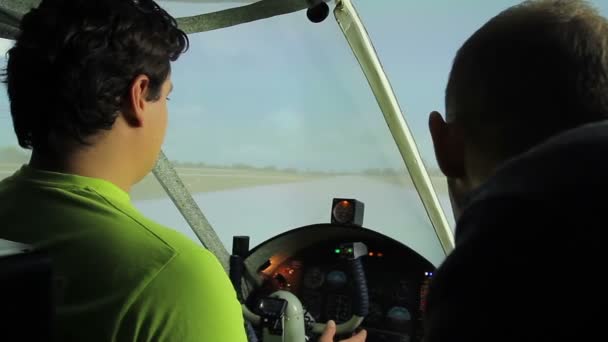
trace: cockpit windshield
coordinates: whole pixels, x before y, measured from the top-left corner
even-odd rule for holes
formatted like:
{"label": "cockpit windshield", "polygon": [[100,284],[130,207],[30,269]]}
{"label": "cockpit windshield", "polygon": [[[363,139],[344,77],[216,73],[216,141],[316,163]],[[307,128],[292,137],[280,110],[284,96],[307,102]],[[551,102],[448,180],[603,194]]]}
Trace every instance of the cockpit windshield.
{"label": "cockpit windshield", "polygon": [[[190,35],[192,49],[173,67],[172,74],[175,90],[170,103],[171,118],[164,149],[188,188],[225,244],[229,247],[233,235],[251,235],[253,245],[298,226],[329,221],[332,197],[357,198],[366,204],[365,225],[400,241],[405,241],[431,260],[440,261],[443,253],[374,97],[336,22],[331,19],[315,26],[301,13],[295,13],[235,27]],[[154,201],[140,202],[140,209],[164,223],[175,227]],[[157,199],[169,206],[169,199]]]}
{"label": "cockpit windshield", "polygon": [[[190,34],[191,49],[173,65],[171,76],[175,89],[170,96],[170,121],[163,149],[184,183],[229,251],[233,235],[250,235],[254,245],[292,228],[317,223],[329,222],[332,197],[355,198],[365,203],[365,226],[406,244],[436,265],[445,255],[367,81],[333,17],[318,24],[311,23],[302,11],[213,31]],[[499,11],[519,1],[416,1],[373,0],[355,2],[398,98],[450,225],[454,225],[445,181],[436,164],[427,125],[428,113],[433,110],[444,111],[443,94],[452,59],[457,49],[473,31]],[[150,217],[199,241],[154,176],[150,175],[133,190],[132,197],[136,205]],[[0,94],[0,179],[12,173],[28,157],[17,148],[11,125],[7,97],[4,91]],[[234,7],[243,3],[159,1],[172,15],[183,17]],[[12,42],[2,39],[0,46],[2,56]],[[604,14],[608,14],[608,4],[595,0]]]}

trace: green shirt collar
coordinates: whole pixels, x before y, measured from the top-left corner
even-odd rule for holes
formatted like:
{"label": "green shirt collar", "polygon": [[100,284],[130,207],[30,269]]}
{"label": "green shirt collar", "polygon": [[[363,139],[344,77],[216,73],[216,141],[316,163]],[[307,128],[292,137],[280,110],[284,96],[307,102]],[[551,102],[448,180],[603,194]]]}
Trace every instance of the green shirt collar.
{"label": "green shirt collar", "polygon": [[23,165],[15,174],[15,179],[41,183],[51,184],[59,187],[74,186],[95,191],[104,197],[124,203],[130,204],[131,200],[129,194],[111,182],[101,179],[88,177],[72,174],[68,174],[36,169],[28,165]]}

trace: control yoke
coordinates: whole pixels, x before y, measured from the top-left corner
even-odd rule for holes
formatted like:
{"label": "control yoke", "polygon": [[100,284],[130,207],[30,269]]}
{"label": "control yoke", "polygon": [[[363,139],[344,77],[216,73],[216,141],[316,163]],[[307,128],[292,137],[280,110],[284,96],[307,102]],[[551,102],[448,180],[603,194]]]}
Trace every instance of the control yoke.
{"label": "control yoke", "polygon": [[[261,314],[254,314],[244,303],[242,306],[245,319],[253,325],[262,327],[264,332],[263,342],[304,342],[306,338],[306,331],[311,331],[316,334],[320,334],[326,329],[326,324],[318,323],[306,323],[304,312],[301,302],[295,295],[287,291],[277,291],[268,297],[260,299],[256,310]],[[348,321],[337,325],[336,330],[337,335],[352,333],[360,326],[369,311],[369,297],[365,272],[360,258],[368,254],[367,246],[361,242],[339,244],[335,252],[349,263],[356,290],[353,315]]]}

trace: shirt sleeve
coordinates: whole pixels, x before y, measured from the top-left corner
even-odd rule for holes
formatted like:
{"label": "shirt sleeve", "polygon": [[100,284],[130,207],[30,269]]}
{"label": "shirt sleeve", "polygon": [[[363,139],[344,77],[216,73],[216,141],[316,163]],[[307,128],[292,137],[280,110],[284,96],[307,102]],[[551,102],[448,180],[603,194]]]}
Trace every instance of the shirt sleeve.
{"label": "shirt sleeve", "polygon": [[117,341],[178,341],[182,342],[217,341],[247,342],[242,311],[232,285],[218,260],[209,251],[200,248],[179,253],[171,259],[137,297],[127,311],[117,335]]}

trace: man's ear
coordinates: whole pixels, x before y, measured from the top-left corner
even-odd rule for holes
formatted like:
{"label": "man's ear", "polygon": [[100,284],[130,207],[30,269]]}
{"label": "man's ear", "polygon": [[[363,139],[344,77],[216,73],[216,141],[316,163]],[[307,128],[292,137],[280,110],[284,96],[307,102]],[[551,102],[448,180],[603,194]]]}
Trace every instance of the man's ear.
{"label": "man's ear", "polygon": [[462,130],[454,124],[447,124],[439,112],[432,112],[429,117],[429,127],[433,142],[437,161],[440,168],[446,177],[451,178],[463,178],[465,175],[465,150]]}
{"label": "man's ear", "polygon": [[148,104],[147,98],[149,91],[150,81],[148,76],[144,75],[139,75],[133,81],[129,89],[123,112],[124,117],[129,124],[135,127],[139,127],[143,126],[145,117],[144,114]]}

